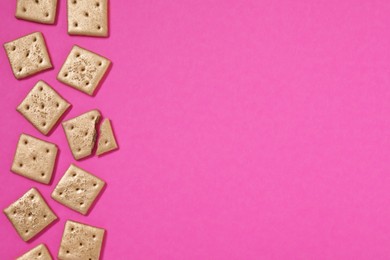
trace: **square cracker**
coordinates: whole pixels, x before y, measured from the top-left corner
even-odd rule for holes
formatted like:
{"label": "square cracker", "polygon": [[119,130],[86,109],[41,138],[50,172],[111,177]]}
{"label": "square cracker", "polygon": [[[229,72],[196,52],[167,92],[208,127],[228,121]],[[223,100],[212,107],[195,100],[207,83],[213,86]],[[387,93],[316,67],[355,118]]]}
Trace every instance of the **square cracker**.
{"label": "square cracker", "polygon": [[6,52],[14,75],[17,79],[21,79],[38,73],[47,69],[52,68],[51,62],[46,46],[43,36],[40,32],[33,33],[4,44],[4,47]]}
{"label": "square cracker", "polygon": [[101,80],[104,76],[111,62],[107,59],[97,54],[87,50],[75,45],[72,49],[61,69],[57,77],[59,81],[72,87],[89,95],[93,95],[94,91],[98,86]]}
{"label": "square cracker", "polygon": [[13,162],[11,167],[11,171],[15,173],[38,182],[46,184],[50,182],[55,164],[58,149],[56,145],[25,134],[21,134],[17,146]]}
{"label": "square cracker", "polygon": [[40,244],[16,259],[17,260],[52,260],[52,258],[47,248],[44,244]]}
{"label": "square cracker", "polygon": [[108,0],[67,0],[68,18],[68,34],[73,35],[80,35],[102,37],[108,37]]}
{"label": "square cracker", "polygon": [[97,135],[96,126],[100,119],[100,112],[97,110],[92,110],[77,117],[68,120],[63,122],[62,125],[66,135],[67,139],[69,145],[74,158],[78,160],[88,156],[92,154],[93,149],[95,145],[96,135]]}
{"label": "square cracker", "polygon": [[56,124],[57,122],[68,108],[70,107],[70,104],[64,99],[53,89],[47,84],[43,81],[39,81],[31,90],[17,108],[17,111],[20,113],[43,134],[47,135]]}
{"label": "square cracker", "polygon": [[55,188],[51,196],[53,199],[66,206],[85,215],[88,211],[101,191],[105,184],[105,182],[97,177],[86,171],[72,164],[65,173]]}
{"label": "square cracker", "polygon": [[16,10],[15,15],[16,18],[45,24],[53,24],[55,21],[57,5],[57,0],[17,0]]}
{"label": "square cracker", "polygon": [[33,188],[28,191],[19,199],[6,208],[5,207],[4,212],[20,236],[24,241],[28,241],[40,232],[55,220],[58,218],[49,207],[43,198],[40,194],[37,189]]}
{"label": "square cracker", "polygon": [[97,155],[101,155],[110,151],[114,150],[118,148],[113,132],[110,121],[109,119],[104,119],[100,127],[100,132],[98,140],[98,145],[96,153]]}
{"label": "square cracker", "polygon": [[105,229],[99,228],[76,222],[68,220],[65,225],[58,255],[58,259],[63,260],[85,259],[86,260],[97,260],[100,258],[100,254],[104,238]]}

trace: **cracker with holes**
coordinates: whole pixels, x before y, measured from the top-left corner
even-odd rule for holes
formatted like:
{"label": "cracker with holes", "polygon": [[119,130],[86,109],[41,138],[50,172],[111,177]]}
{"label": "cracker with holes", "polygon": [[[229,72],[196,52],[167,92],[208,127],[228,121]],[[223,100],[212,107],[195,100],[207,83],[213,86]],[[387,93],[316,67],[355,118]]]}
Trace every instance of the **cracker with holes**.
{"label": "cracker with holes", "polygon": [[22,134],[19,139],[16,150],[13,162],[11,167],[11,171],[17,174],[41,183],[48,184],[50,182],[55,164],[58,149],[56,145],[39,139],[25,134]]}
{"label": "cracker with holes", "polygon": [[107,59],[97,54],[82,48],[78,46],[74,46],[71,51],[61,69],[57,77],[59,81],[72,87],[89,95],[93,95],[100,82],[104,76],[111,62]]}
{"label": "cracker with holes", "polygon": [[44,244],[40,244],[16,259],[17,260],[52,260],[52,258],[47,248]]}
{"label": "cracker with holes", "polygon": [[66,206],[85,215],[88,211],[101,191],[105,184],[105,182],[97,177],[86,171],[72,164],[65,173],[55,188],[51,196],[53,199]]}
{"label": "cracker with holes", "polygon": [[39,130],[42,134],[47,135],[56,124],[64,113],[71,105],[64,99],[53,89],[47,84],[43,81],[39,81],[32,89],[27,95],[17,108],[17,111],[23,115],[33,126]]}
{"label": "cracker with holes", "polygon": [[110,121],[109,119],[104,119],[100,127],[100,132],[98,140],[98,145],[96,153],[98,156],[103,154],[114,150],[118,148],[113,132]]}
{"label": "cracker with holes", "polygon": [[108,37],[108,5],[107,0],[67,0],[68,16],[68,34],[73,35],[79,35],[101,37]]}
{"label": "cracker with holes", "polygon": [[15,16],[16,18],[45,24],[53,24],[55,21],[57,5],[57,0],[17,0]]}
{"label": "cracker with holes", "polygon": [[94,147],[97,133],[96,128],[101,116],[99,110],[92,110],[79,116],[69,120],[63,122],[62,125],[66,135],[67,139],[69,145],[74,158],[78,160],[91,155]]}
{"label": "cracker with holes", "polygon": [[101,250],[104,238],[105,229],[100,228],[68,220],[65,225],[58,255],[58,259],[63,260],[72,260],[76,259],[93,260],[98,260],[100,257]]}
{"label": "cracker with holes", "polygon": [[53,67],[49,56],[43,36],[40,32],[36,32],[23,37],[22,37],[10,42],[3,44],[8,57],[14,76],[18,79],[22,79]]}
{"label": "cracker with holes", "polygon": [[33,188],[28,191],[19,199],[3,210],[9,220],[12,224],[20,236],[24,241],[28,241],[39,233],[54,221],[58,218],[49,207],[37,189]]}

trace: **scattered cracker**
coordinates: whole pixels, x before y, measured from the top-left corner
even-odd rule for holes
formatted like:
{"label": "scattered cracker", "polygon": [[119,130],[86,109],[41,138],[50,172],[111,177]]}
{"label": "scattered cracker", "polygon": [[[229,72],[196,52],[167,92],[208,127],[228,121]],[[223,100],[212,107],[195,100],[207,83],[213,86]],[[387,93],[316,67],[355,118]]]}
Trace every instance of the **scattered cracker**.
{"label": "scattered cracker", "polygon": [[108,35],[108,21],[107,17],[108,9],[108,5],[107,0],[67,0],[68,16],[68,34],[73,35],[83,35],[88,36],[107,37]]}
{"label": "scattered cracker", "polygon": [[43,81],[39,81],[32,89],[27,95],[20,105],[17,107],[17,111],[19,112],[43,134],[47,135],[50,131],[53,128],[64,113],[71,105],[65,100],[53,89],[47,84]]}
{"label": "scattered cracker", "polygon": [[43,36],[40,32],[36,32],[23,37],[22,37],[10,42],[4,44],[5,49],[14,75],[17,79],[21,79],[30,76],[47,69],[52,68],[51,62],[46,46]]}
{"label": "scattered cracker", "polygon": [[57,77],[59,81],[87,94],[92,95],[98,86],[101,80],[104,76],[111,62],[107,59],[97,54],[82,48],[78,46],[74,46],[71,51],[61,69]]}
{"label": "scattered cracker", "polygon": [[47,248],[44,244],[41,244],[39,245],[27,252],[23,255],[17,258],[16,260],[52,260],[52,258]]}
{"label": "scattered cracker", "polygon": [[25,134],[21,134],[18,142],[16,151],[11,169],[12,172],[41,183],[47,184],[50,182],[56,159],[58,149],[56,145]]}
{"label": "scattered cracker", "polygon": [[100,112],[97,110],[92,110],[72,119],[66,121],[62,123],[68,142],[74,158],[78,160],[91,155],[94,147],[97,133],[96,126],[100,119]]}
{"label": "scattered cracker", "polygon": [[28,241],[40,232],[55,220],[57,219],[57,217],[48,206],[43,198],[39,192],[34,187],[28,191],[19,199],[6,208],[5,207],[4,212],[20,236],[24,241]]}
{"label": "scattered cracker", "polygon": [[100,127],[100,132],[98,140],[98,145],[96,153],[97,155],[101,155],[110,151],[114,150],[118,148],[113,132],[110,121],[109,119],[104,119]]}
{"label": "scattered cracker", "polygon": [[56,15],[57,4],[57,0],[17,0],[16,12],[15,14],[16,18],[45,24],[54,24]]}
{"label": "scattered cracker", "polygon": [[86,171],[72,164],[65,173],[55,188],[51,196],[54,199],[60,203],[68,207],[85,215],[88,211],[101,191],[105,184],[105,182],[97,177]]}
{"label": "scattered cracker", "polygon": [[104,237],[105,229],[95,227],[72,221],[68,220],[65,225],[64,232],[62,238],[58,255],[59,260],[71,260],[78,259],[93,260],[97,260],[100,258],[100,254]]}

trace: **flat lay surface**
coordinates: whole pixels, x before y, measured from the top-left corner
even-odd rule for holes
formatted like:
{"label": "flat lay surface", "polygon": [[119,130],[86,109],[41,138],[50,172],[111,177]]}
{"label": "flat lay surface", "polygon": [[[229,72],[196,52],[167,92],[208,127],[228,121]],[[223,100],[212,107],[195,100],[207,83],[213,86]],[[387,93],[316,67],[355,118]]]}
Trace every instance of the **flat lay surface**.
{"label": "flat lay surface", "polygon": [[[46,244],[53,257],[57,257],[66,220],[71,220],[106,230],[101,255],[102,259],[390,259],[390,225],[390,138],[390,2],[383,0],[318,0],[246,0],[242,1],[218,0],[193,1],[111,0],[109,6],[109,38],[102,38],[67,35],[66,1],[60,0],[55,25],[45,25],[15,19],[15,1],[0,1],[0,44],[34,32],[42,32],[54,68],[18,81],[14,77],[4,49],[0,48],[0,210],[4,209],[33,187],[37,188],[58,218],[48,228],[27,243],[22,240],[4,214],[0,214],[0,259],[14,259],[41,243]],[[72,105],[61,120],[67,120],[97,108],[104,118],[110,119],[119,149],[103,156],[74,160],[61,125],[57,125],[47,137],[42,134],[15,109],[39,80],[43,80]],[[59,149],[51,183],[47,186],[10,172],[17,143],[22,133],[56,144]],[[74,44],[110,59],[112,64],[93,97],[57,81],[56,77]],[[53,190],[71,163],[95,175],[107,183],[85,217],[50,198]]]}

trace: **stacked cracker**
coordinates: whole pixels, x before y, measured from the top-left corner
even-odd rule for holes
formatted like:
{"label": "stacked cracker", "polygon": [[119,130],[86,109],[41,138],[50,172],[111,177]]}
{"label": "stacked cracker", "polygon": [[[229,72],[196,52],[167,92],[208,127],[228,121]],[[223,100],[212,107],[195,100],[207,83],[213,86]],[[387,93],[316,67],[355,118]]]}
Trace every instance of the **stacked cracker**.
{"label": "stacked cracker", "polygon": [[[94,152],[99,156],[118,148],[109,119],[104,119],[100,126],[101,113],[94,109],[76,117],[63,121],[62,125],[73,157],[78,160],[91,156]],[[17,107],[18,112],[42,134],[47,135],[51,133],[71,106],[54,88],[40,79]],[[27,134],[21,134],[16,149],[11,171],[21,176],[43,184],[50,184],[57,159],[58,145]],[[59,81],[92,97],[106,74],[111,63],[109,59],[76,45],[72,49],[57,76]],[[19,235],[24,241],[28,241],[54,223],[58,218],[37,188],[32,188],[3,210]],[[91,173],[70,163],[70,166],[58,183],[51,194],[52,199],[73,210],[86,215],[104,188],[106,182]],[[35,32],[4,44],[14,77],[19,80],[47,70],[53,67],[42,32]],[[105,231],[106,230],[70,220],[65,223],[58,259],[99,259]],[[68,18],[68,34],[101,37],[108,37],[107,0],[67,0]],[[46,24],[54,24],[56,18],[57,0],[17,0],[15,16],[19,19]],[[44,244],[40,244],[16,259],[52,259],[49,251]],[[100,125],[99,135],[97,129]]]}

